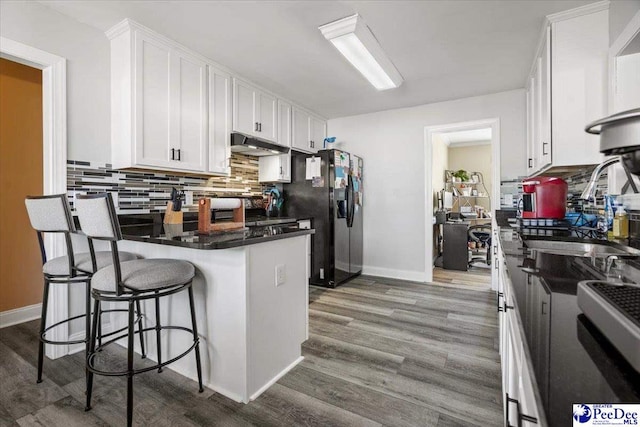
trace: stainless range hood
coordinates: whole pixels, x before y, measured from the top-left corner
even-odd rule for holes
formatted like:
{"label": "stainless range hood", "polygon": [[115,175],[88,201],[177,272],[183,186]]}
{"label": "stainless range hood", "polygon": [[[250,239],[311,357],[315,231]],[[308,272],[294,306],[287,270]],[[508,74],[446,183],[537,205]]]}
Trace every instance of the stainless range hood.
{"label": "stainless range hood", "polygon": [[231,151],[248,155],[257,156],[263,156],[285,154],[289,152],[289,148],[282,146],[260,139],[253,137],[249,137],[240,133],[231,133]]}

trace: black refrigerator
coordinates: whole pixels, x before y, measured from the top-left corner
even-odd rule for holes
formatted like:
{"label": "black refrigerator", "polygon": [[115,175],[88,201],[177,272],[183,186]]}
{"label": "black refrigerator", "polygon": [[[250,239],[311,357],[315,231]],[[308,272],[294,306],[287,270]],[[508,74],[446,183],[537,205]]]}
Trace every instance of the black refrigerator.
{"label": "black refrigerator", "polygon": [[311,269],[310,284],[328,287],[334,287],[360,274],[362,270],[363,258],[363,231],[362,176],[363,162],[361,158],[340,150],[322,150],[315,154],[308,154],[291,151],[291,184],[284,184],[284,209],[286,216],[302,219],[311,219],[315,233],[312,237]]}

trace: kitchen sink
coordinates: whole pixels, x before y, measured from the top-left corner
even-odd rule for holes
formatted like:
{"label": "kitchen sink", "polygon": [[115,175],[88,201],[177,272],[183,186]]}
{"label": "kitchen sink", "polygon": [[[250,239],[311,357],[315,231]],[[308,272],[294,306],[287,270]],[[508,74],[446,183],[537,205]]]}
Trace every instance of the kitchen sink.
{"label": "kitchen sink", "polygon": [[606,257],[619,255],[622,256],[640,256],[640,250],[625,246],[602,243],[586,242],[564,241],[540,240],[534,240],[526,239],[523,244],[529,249],[544,253],[572,256],[593,257]]}

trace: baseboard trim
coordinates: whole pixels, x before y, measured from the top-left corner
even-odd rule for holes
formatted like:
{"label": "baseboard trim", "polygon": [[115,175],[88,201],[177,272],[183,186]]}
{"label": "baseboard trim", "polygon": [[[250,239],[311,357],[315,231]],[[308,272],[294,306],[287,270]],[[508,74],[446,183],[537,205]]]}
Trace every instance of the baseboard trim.
{"label": "baseboard trim", "polygon": [[417,271],[403,270],[390,269],[378,267],[367,266],[363,266],[363,270],[362,274],[374,276],[384,277],[425,283],[425,273]]}
{"label": "baseboard trim", "polygon": [[281,378],[302,361],[305,357],[301,356],[275,376],[269,381],[254,393],[249,399],[251,402],[257,398],[264,392],[274,384]]}
{"label": "baseboard trim", "polygon": [[22,323],[41,318],[42,303],[32,305],[28,306],[11,310],[0,312],[0,329]]}

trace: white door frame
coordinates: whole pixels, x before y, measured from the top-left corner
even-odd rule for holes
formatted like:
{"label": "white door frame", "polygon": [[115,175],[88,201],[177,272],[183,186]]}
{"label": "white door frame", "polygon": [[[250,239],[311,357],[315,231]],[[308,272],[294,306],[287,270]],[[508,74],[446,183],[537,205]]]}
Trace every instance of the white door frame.
{"label": "white door frame", "polygon": [[[495,210],[499,206],[500,196],[500,118],[489,118],[480,120],[425,127],[425,253],[425,281],[430,283],[433,279],[433,220],[434,216],[432,172],[431,168],[433,159],[432,139],[434,134],[441,132],[464,131],[490,127],[492,130],[492,137],[491,141],[492,149],[492,173],[493,185],[491,197],[491,209],[492,217],[495,218]],[[492,279],[492,289],[497,289],[497,276]],[[492,228],[496,227],[494,219]],[[495,269],[492,269],[493,273],[492,275],[495,276]]]}
{"label": "white door frame", "polygon": [[[66,193],[67,132],[66,103],[66,59],[61,57],[4,37],[0,37],[0,57],[42,70],[43,104],[43,190],[44,194],[53,194]],[[48,324],[52,324],[65,319],[68,315],[68,290],[66,286],[54,286],[50,289],[49,302]],[[64,239],[47,236],[45,240],[45,247],[49,257],[56,257],[64,254]],[[68,346],[46,345],[46,356],[53,359],[68,354]],[[57,341],[63,341],[68,339],[68,328],[58,327],[51,330],[50,339]]]}

